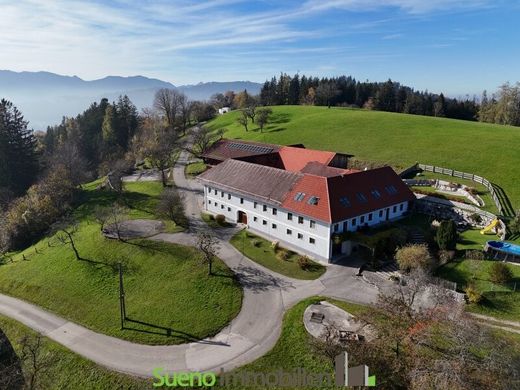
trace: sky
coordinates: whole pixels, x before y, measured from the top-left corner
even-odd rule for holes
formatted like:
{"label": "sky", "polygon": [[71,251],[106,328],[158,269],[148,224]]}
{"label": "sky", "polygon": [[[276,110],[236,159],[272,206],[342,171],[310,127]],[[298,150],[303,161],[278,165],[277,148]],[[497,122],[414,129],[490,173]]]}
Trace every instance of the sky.
{"label": "sky", "polygon": [[177,85],[211,81],[248,80],[262,82],[281,72],[323,76],[351,75],[360,80],[383,81],[389,78],[418,89],[455,96],[479,94],[485,89],[493,92],[501,83],[520,81],[520,0],[309,0],[305,1],[281,0],[250,1],[232,0],[196,1],[168,0],[120,0],[90,1],[64,0],[0,0],[0,69],[19,71],[47,71],[67,75],[76,75],[87,80],[113,75],[129,76],[140,75],[162,79]]}

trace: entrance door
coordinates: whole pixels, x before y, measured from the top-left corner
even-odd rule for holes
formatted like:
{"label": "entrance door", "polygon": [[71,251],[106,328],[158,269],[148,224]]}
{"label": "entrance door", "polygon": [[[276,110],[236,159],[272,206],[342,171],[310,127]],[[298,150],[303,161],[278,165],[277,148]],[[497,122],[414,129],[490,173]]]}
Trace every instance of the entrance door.
{"label": "entrance door", "polygon": [[247,226],[247,215],[246,213],[242,211],[238,211],[238,223],[246,224]]}
{"label": "entrance door", "polygon": [[386,221],[390,220],[389,219],[389,210],[391,209],[387,208],[386,211]]}

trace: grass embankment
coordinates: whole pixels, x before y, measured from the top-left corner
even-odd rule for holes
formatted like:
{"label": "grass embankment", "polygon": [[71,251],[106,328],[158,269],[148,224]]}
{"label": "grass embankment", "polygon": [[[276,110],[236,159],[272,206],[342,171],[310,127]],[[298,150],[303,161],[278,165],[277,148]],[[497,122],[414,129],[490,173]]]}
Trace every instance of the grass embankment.
{"label": "grass embankment", "polygon": [[[152,388],[152,381],[121,374],[111,371],[99,366],[92,362],[85,359],[47,338],[43,338],[40,351],[40,363],[45,363],[45,369],[39,375],[41,388],[54,389],[123,389],[134,390]],[[21,356],[22,352],[20,341],[23,337],[31,337],[37,335],[32,330],[13,320],[0,316],[0,328],[10,341],[17,356]],[[27,372],[32,372],[27,362],[22,368]]]}
{"label": "grass embankment", "polygon": [[243,229],[229,240],[233,246],[243,254],[252,260],[271,270],[286,276],[297,279],[317,279],[326,271],[326,267],[318,263],[309,260],[310,264],[307,270],[302,270],[297,262],[299,255],[289,251],[287,259],[283,260],[277,256],[277,251],[285,250],[282,248],[275,249],[270,242]]}
{"label": "grass embankment", "polygon": [[520,208],[520,189],[517,168],[520,164],[520,144],[519,129],[514,127],[440,118],[354,109],[301,106],[274,106],[271,121],[261,133],[256,125],[251,125],[248,133],[236,121],[240,113],[234,112],[222,115],[207,124],[212,129],[226,128],[225,137],[246,139],[281,144],[303,143],[306,147],[354,154],[358,159],[386,163],[406,168],[418,161],[425,164],[441,166],[480,175],[497,184],[505,190],[515,208]]}
{"label": "grass embankment", "polygon": [[[45,238],[33,246],[13,256],[13,262],[0,265],[0,292],[27,300],[96,331],[120,338],[142,343],[157,344],[172,344],[181,343],[215,334],[231,320],[240,310],[242,293],[241,289],[232,276],[232,271],[218,258],[214,265],[215,272],[221,276],[207,276],[207,267],[202,264],[199,252],[192,248],[146,240],[136,240],[125,243],[104,238],[93,218],[94,207],[101,204],[110,205],[114,196],[111,192],[97,190],[94,185],[87,187],[82,198],[83,203],[74,211],[80,225],[74,239],[80,256],[91,261],[77,261],[69,247],[58,242],[52,237]],[[125,199],[130,208],[129,218],[153,218],[158,195],[162,190],[159,182],[128,183]],[[128,322],[126,327],[135,329],[120,330],[118,276],[115,266],[118,262],[123,262],[127,313],[129,318],[151,324],[151,327]],[[168,328],[173,330],[170,337],[166,335]]]}
{"label": "grass embankment", "polygon": [[185,175],[189,177],[194,177],[206,171],[207,167],[205,163],[200,161],[201,162],[196,162],[186,165],[185,170]]}

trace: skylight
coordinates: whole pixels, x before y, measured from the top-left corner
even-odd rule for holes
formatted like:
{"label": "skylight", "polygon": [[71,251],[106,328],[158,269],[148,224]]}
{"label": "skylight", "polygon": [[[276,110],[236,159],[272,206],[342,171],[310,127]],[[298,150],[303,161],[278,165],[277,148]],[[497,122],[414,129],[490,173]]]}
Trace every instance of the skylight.
{"label": "skylight", "polygon": [[390,186],[386,186],[385,189],[386,190],[388,194],[392,195],[397,193],[398,192],[394,185],[388,185]]}
{"label": "skylight", "polygon": [[362,193],[360,193],[360,192],[356,194],[358,200],[363,203],[367,202],[367,200],[366,196]]}
{"label": "skylight", "polygon": [[381,197],[381,193],[378,190],[374,189],[371,192],[372,196],[377,199],[379,199]]}
{"label": "skylight", "polygon": [[319,198],[315,196],[311,196],[308,201],[308,204],[313,205],[317,205],[319,200]]}
{"label": "skylight", "polygon": [[302,201],[305,197],[305,193],[299,192],[295,195],[294,200],[297,201]]}
{"label": "skylight", "polygon": [[351,205],[350,201],[349,200],[346,196],[344,196],[340,198],[340,203],[345,207],[350,207]]}

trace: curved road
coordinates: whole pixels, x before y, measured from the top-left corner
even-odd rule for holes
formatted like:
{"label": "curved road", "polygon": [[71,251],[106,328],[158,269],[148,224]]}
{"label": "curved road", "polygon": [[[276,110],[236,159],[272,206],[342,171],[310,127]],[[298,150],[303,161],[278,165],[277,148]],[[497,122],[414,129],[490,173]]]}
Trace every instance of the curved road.
{"label": "curved road", "polygon": [[[218,234],[221,248],[218,255],[237,275],[244,289],[244,296],[241,310],[237,317],[215,337],[187,344],[164,346],[141,345],[100,334],[59,317],[27,302],[0,294],[0,313],[16,320],[39,332],[84,357],[106,367],[121,372],[149,378],[154,367],[162,367],[168,371],[218,371],[222,368],[226,371],[251,362],[268,352],[275,344],[279,337],[284,312],[300,300],[315,295],[323,295],[365,304],[376,301],[378,289],[356,277],[357,267],[347,267],[336,265],[329,265],[326,272],[321,278],[311,281],[297,280],[283,276],[267,269],[245,257],[227,242],[236,229],[219,229]],[[183,151],[174,169],[174,180],[185,196],[186,212],[190,219],[190,231],[209,228],[200,218],[202,188],[198,182],[184,178],[184,170],[189,154]],[[152,239],[191,245],[195,242],[195,235],[188,233],[164,234],[155,235]]]}

